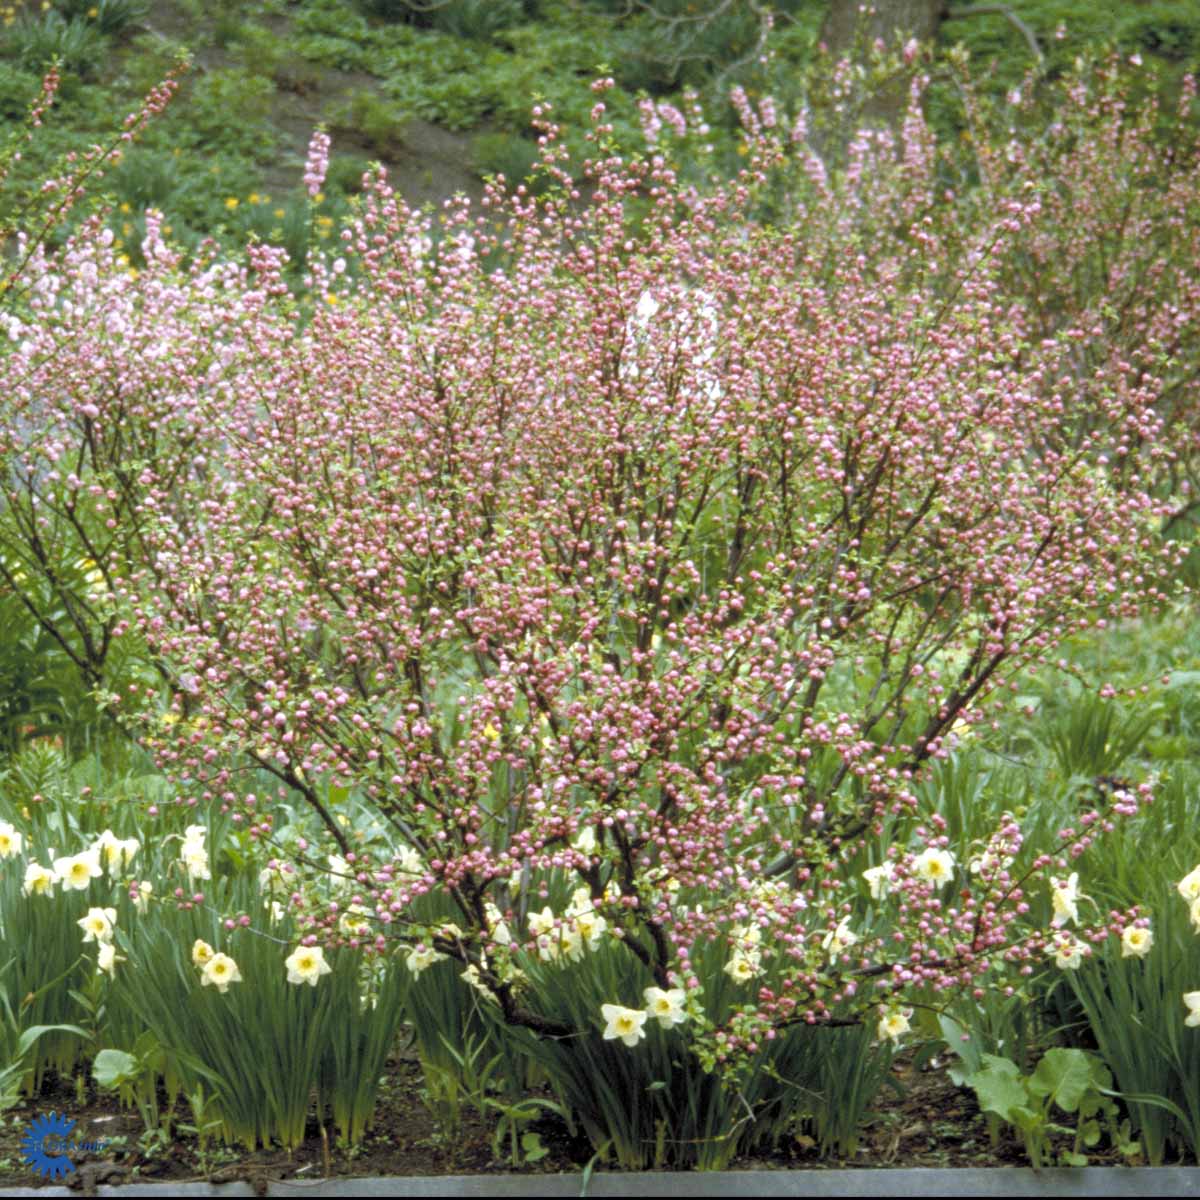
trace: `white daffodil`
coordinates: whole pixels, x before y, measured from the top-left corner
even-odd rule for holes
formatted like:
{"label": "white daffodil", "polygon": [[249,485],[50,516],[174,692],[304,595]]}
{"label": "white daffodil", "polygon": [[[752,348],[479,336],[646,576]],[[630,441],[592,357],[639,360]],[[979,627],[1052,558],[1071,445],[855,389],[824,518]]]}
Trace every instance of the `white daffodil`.
{"label": "white daffodil", "polygon": [[970,860],[968,867],[971,874],[982,874],[989,877],[1009,868],[1014,861],[1007,841],[1000,835],[991,839],[983,852]]}
{"label": "white daffodil", "polygon": [[198,881],[211,879],[210,867],[207,852],[200,851],[181,856],[190,884]]}
{"label": "white daffodil", "polygon": [[576,916],[574,924],[574,932],[589,949],[595,951],[599,946],[601,939],[607,928],[607,922],[604,917],[594,912],[587,912]]}
{"label": "white daffodil", "polygon": [[397,870],[402,874],[419,877],[425,875],[425,865],[419,854],[412,847],[404,847],[396,857],[394,864]]}
{"label": "white daffodil", "polygon": [[552,932],[556,926],[557,919],[550,906],[545,906],[540,913],[531,913],[528,918],[529,932],[536,937]]}
{"label": "white daffodil", "polygon": [[357,904],[350,904],[339,918],[339,930],[345,937],[361,938],[370,934],[371,926],[366,909]]}
{"label": "white daffodil", "polygon": [[1200,899],[1200,865],[1198,865],[1178,883],[1177,889],[1181,897],[1190,903]]}
{"label": "white daffodil", "polygon": [[822,949],[832,958],[836,958],[845,950],[859,941],[859,937],[848,927],[849,917],[844,917],[836,928],[827,932],[822,939]]}
{"label": "white daffodil", "polygon": [[669,1028],[687,1021],[687,1014],[685,1010],[686,994],[683,988],[677,988],[666,990],[656,987],[647,987],[644,991],[644,998],[646,1002],[646,1013],[648,1017],[658,1020],[662,1027]]}
{"label": "white daffodil", "polygon": [[150,899],[153,893],[153,885],[148,881],[142,881],[138,884],[137,891],[137,895],[134,901],[134,907],[138,914],[145,915],[149,909]]}
{"label": "white daffodil", "polygon": [[348,861],[342,855],[332,854],[327,857],[331,880],[331,886],[335,888],[353,887],[355,881],[354,877],[355,873]]}
{"label": "white daffodil", "polygon": [[895,879],[895,865],[890,862],[884,862],[877,866],[866,869],[862,873],[863,877],[867,880],[871,897],[878,902],[887,896]]}
{"label": "white daffodil", "polygon": [[736,952],[726,963],[723,969],[736,983],[744,983],[754,978],[761,973],[761,967],[756,957],[752,957]]}
{"label": "white daffodil", "polygon": [[[553,961],[561,956],[573,962],[578,962],[582,960],[584,951],[584,940],[577,926],[562,927],[556,934],[543,935],[555,944],[553,952],[548,955],[541,955],[545,961]],[[541,950],[541,939],[539,939],[539,953]]]}
{"label": "white daffodil", "polygon": [[913,1010],[892,1008],[883,1012],[879,1020],[877,1028],[877,1036],[880,1041],[887,1039],[895,1043],[905,1034],[911,1031],[910,1018]]}
{"label": "white daffodil", "polygon": [[918,877],[936,888],[942,887],[952,879],[956,863],[954,856],[950,851],[928,846],[914,861],[913,870]]}
{"label": "white daffodil", "polygon": [[492,990],[483,980],[476,964],[470,963],[462,973],[462,977],[473,989],[487,1000],[495,1004],[499,1003],[498,998]]}
{"label": "white daffodil", "polygon": [[406,965],[415,978],[426,969],[435,962],[447,957],[431,947],[423,944],[414,947],[410,950],[406,958]]}
{"label": "white daffodil", "polygon": [[191,958],[194,965],[199,968],[203,968],[215,955],[214,948],[202,939],[197,939],[194,943],[191,952]]}
{"label": "white daffodil", "polygon": [[211,878],[208,855],[205,843],[206,829],[201,825],[191,825],[186,828],[180,852],[180,860],[183,864],[188,875],[189,882],[193,883],[198,880],[207,880]]}
{"label": "white daffodil", "polygon": [[761,942],[762,932],[760,927],[755,924],[737,924],[730,929],[730,937],[739,950],[748,953],[756,951]]}
{"label": "white daffodil", "polygon": [[1191,903],[1189,911],[1189,918],[1196,931],[1200,934],[1200,896],[1196,900]]}
{"label": "white daffodil", "polygon": [[35,862],[31,862],[25,867],[22,895],[29,897],[37,895],[51,897],[53,893],[56,881],[56,877],[53,871]]}
{"label": "white daffodil", "polygon": [[1185,1026],[1200,1026],[1200,991],[1195,991],[1183,994],[1182,1001],[1188,1009],[1188,1015],[1185,1019]]}
{"label": "white daffodil", "polygon": [[1091,948],[1070,933],[1063,933],[1056,936],[1048,952],[1053,956],[1056,966],[1064,970],[1075,970],[1079,968],[1083,958],[1091,954]]}
{"label": "white daffodil", "polygon": [[572,842],[572,847],[579,852],[590,856],[596,852],[596,837],[594,827],[588,826],[581,830]]}
{"label": "white daffodil", "polygon": [[100,943],[111,941],[116,918],[116,908],[107,908],[91,907],[83,918],[79,919],[76,923],[84,932],[84,943],[96,942]]}
{"label": "white daffodil", "polygon": [[549,906],[545,906],[540,913],[531,914],[528,919],[529,932],[534,935],[541,961],[554,962],[564,951],[573,952],[577,941],[580,955],[582,951],[582,941],[576,933],[560,929],[555,915]]}
{"label": "white daffodil", "polygon": [[1122,945],[1122,957],[1144,957],[1151,949],[1153,942],[1153,934],[1149,928],[1137,926],[1129,926],[1123,930],[1121,939]]}
{"label": "white daffodil", "polygon": [[331,973],[332,969],[325,960],[323,949],[318,946],[308,947],[300,946],[284,961],[288,971],[287,979],[289,983],[300,985],[306,983],[315,988],[321,976]]}
{"label": "white daffodil", "polygon": [[262,868],[259,873],[258,879],[260,891],[269,896],[287,895],[292,889],[288,876],[291,872],[291,868],[286,865],[277,864]]}
{"label": "white daffodil", "polygon": [[0,822],[0,859],[5,859],[22,853],[23,847],[23,836],[14,826],[7,822]]}
{"label": "white daffodil", "polygon": [[125,957],[116,954],[116,949],[112,942],[101,942],[98,949],[97,973],[107,973],[111,977],[115,975],[115,967],[117,963],[126,961]]}
{"label": "white daffodil", "polygon": [[1058,928],[1069,922],[1078,924],[1077,902],[1080,896],[1078,889],[1078,873],[1073,873],[1065,884],[1056,879],[1051,882],[1053,917],[1051,923],[1052,927]]}
{"label": "white daffodil", "polygon": [[633,1047],[646,1036],[645,1026],[647,1019],[647,1012],[640,1010],[635,1010],[612,1004],[603,1004],[601,1008],[601,1014],[606,1024],[603,1036],[605,1040],[620,1039],[627,1047]]}
{"label": "white daffodil", "polygon": [[86,890],[93,879],[100,877],[103,873],[97,853],[92,849],[72,857],[62,857],[54,860],[53,864],[55,872],[64,890]]}
{"label": "white daffodil", "polygon": [[201,975],[201,986],[214,985],[221,994],[226,993],[230,984],[243,981],[240,971],[235,961],[229,956],[223,953],[215,953],[204,966]]}
{"label": "white daffodil", "polygon": [[183,843],[181,851],[181,856],[191,853],[200,852],[205,852],[207,832],[206,827],[200,824],[192,824],[186,828],[182,839]]}
{"label": "white daffodil", "polygon": [[129,865],[140,849],[140,843],[136,838],[124,839],[117,838],[110,829],[105,829],[92,846],[99,855],[102,863],[110,875],[116,874],[124,867]]}
{"label": "white daffodil", "polygon": [[492,940],[501,945],[510,945],[512,940],[511,934],[501,912],[494,904],[488,903],[485,907],[485,914],[489,923]]}
{"label": "white daffodil", "polygon": [[115,851],[120,855],[121,867],[128,867],[140,849],[140,842],[135,838],[127,838],[116,843]]}

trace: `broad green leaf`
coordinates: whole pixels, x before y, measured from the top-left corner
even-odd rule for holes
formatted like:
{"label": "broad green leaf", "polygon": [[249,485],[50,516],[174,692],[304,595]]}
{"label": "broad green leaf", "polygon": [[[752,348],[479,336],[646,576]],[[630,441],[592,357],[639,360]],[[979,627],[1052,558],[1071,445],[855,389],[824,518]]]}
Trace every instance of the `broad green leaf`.
{"label": "broad green leaf", "polygon": [[964,1086],[970,1074],[982,1069],[982,1055],[974,1035],[955,1019],[945,1014],[938,1014],[938,1024],[943,1038],[949,1051],[958,1056],[959,1064],[949,1068],[948,1073],[952,1081],[958,1086]]}
{"label": "broad green leaf", "polygon": [[1078,1049],[1061,1047],[1049,1050],[1042,1058],[1029,1082],[1029,1089],[1035,1095],[1048,1096],[1067,1113],[1076,1111],[1082,1098],[1092,1086],[1092,1075],[1089,1057],[1086,1052]]}
{"label": "broad green leaf", "polygon": [[98,1085],[105,1088],[116,1088],[136,1080],[138,1073],[137,1060],[127,1052],[113,1049],[106,1049],[98,1053],[93,1064],[93,1076]]}
{"label": "broad green leaf", "polygon": [[1011,1123],[1016,1123],[1015,1112],[1027,1105],[1029,1097],[1016,1065],[1009,1060],[990,1055],[984,1055],[985,1067],[969,1076],[965,1082],[976,1092],[980,1108],[985,1112],[991,1112]]}

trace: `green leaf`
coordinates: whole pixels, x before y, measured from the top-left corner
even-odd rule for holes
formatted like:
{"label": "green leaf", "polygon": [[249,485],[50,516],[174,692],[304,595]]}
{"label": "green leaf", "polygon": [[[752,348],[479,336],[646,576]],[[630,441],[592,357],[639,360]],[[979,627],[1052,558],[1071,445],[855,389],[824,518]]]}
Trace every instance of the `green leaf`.
{"label": "green leaf", "polygon": [[946,1014],[938,1014],[938,1024],[943,1038],[949,1051],[958,1057],[958,1064],[949,1068],[948,1073],[955,1085],[960,1087],[965,1085],[969,1075],[981,1069],[982,1063],[982,1055],[976,1038],[958,1021]]}
{"label": "green leaf", "polygon": [[549,1153],[549,1149],[543,1145],[539,1136],[536,1132],[528,1131],[521,1136],[521,1144],[527,1163],[533,1163],[539,1161]]}
{"label": "green leaf", "polygon": [[1010,1108],[1007,1120],[1028,1135],[1042,1135],[1047,1128],[1055,1129],[1055,1126],[1047,1126],[1043,1113],[1025,1105],[1020,1105]]}
{"label": "green leaf", "polygon": [[65,1032],[75,1034],[84,1038],[88,1037],[87,1032],[78,1026],[69,1024],[57,1024],[53,1025],[40,1025],[32,1026],[23,1031],[18,1041],[17,1050],[17,1057],[21,1058],[36,1041],[46,1033],[55,1032]]}
{"label": "green leaf", "polygon": [[976,1093],[980,1108],[985,1112],[994,1113],[1010,1123],[1016,1124],[1015,1111],[1027,1105],[1029,1099],[1025,1085],[1015,1064],[1010,1060],[991,1055],[983,1055],[985,1067],[967,1077],[966,1082]]}
{"label": "green leaf", "polygon": [[137,1060],[128,1052],[106,1048],[98,1053],[93,1064],[93,1076],[98,1086],[105,1088],[116,1088],[135,1081],[139,1074]]}
{"label": "green leaf", "polygon": [[1051,1097],[1060,1108],[1067,1112],[1075,1112],[1084,1096],[1093,1086],[1091,1066],[1088,1053],[1072,1048],[1055,1048],[1046,1052],[1038,1064],[1033,1076],[1029,1081],[1029,1089],[1035,1095]]}

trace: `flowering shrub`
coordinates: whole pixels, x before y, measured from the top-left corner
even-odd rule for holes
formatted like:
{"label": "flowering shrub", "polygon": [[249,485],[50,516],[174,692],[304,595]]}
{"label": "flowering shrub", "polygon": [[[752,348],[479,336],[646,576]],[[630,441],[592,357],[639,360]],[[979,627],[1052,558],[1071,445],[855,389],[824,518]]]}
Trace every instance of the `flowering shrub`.
{"label": "flowering shrub", "polygon": [[[920,80],[901,140],[864,131],[832,173],[774,111],[740,98],[749,165],[734,183],[705,192],[681,185],[668,155],[624,159],[610,143],[599,82],[587,203],[572,188],[554,126],[542,111],[544,197],[490,190],[482,213],[451,205],[436,229],[375,176],[337,259],[313,263],[311,321],[296,322],[280,250],[252,245],[246,270],[201,258],[186,268],[149,220],[143,272],[132,281],[94,221],[56,258],[30,254],[27,310],[8,315],[11,432],[4,450],[11,504],[32,551],[51,525],[87,542],[105,589],[74,625],[144,638],[154,670],[106,699],[135,717],[185,802],[220,806],[240,853],[275,853],[284,797],[300,797],[322,824],[326,843],[297,842],[289,867],[345,881],[345,895],[296,886],[288,914],[301,940],[274,986],[292,1015],[317,1003],[330,954],[402,944],[415,991],[426,971],[449,959],[495,1037],[531,1047],[598,1147],[612,1141],[623,1164],[692,1161],[700,1141],[731,1148],[743,1120],[727,1089],[740,1081],[754,1116],[805,1102],[785,1064],[821,1080],[820,1037],[855,1036],[854,1073],[870,1078],[931,996],[1009,986],[992,967],[1079,969],[1111,927],[1083,922],[1075,861],[1151,794],[1135,784],[1036,843],[1006,814],[969,864],[951,850],[944,817],[921,806],[917,784],[960,729],[984,720],[1023,665],[1045,662],[1066,636],[1155,605],[1179,553],[1156,537],[1166,381],[1113,355],[1103,324],[1043,321],[1012,279],[1013,257],[1062,220],[1031,169],[957,207],[935,203],[942,163],[920,116]],[[246,936],[237,950],[204,943],[190,1005],[254,1008]],[[309,1034],[278,1120],[295,1140],[321,1053]],[[204,827],[188,826],[178,854],[190,888],[212,877]],[[702,1077],[709,1097],[689,1139],[667,1138]],[[760,219],[781,176],[799,184],[786,219]],[[371,837],[341,821],[352,794],[381,824]],[[90,886],[91,859],[55,871],[64,888]],[[319,191],[328,145],[317,137],[304,182]],[[270,788],[240,786],[247,765],[274,779]],[[1191,321],[1192,296],[1160,301]],[[1099,134],[1112,137],[1120,112],[1101,111]],[[147,1018],[168,1037],[166,999]],[[1177,316],[1154,309],[1142,324],[1169,327]]]}

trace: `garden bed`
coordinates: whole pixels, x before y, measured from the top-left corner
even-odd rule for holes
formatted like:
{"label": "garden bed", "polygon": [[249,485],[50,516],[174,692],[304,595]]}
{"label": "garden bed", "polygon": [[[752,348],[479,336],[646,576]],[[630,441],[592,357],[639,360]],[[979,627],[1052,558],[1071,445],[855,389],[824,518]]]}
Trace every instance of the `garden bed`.
{"label": "garden bed", "polygon": [[[198,1189],[194,1194],[294,1194],[302,1183],[306,1194],[379,1194],[507,1195],[519,1178],[518,1191],[529,1194],[576,1195],[592,1153],[585,1139],[571,1137],[563,1123],[553,1115],[533,1125],[547,1154],[514,1176],[512,1161],[496,1149],[491,1126],[467,1110],[455,1130],[439,1122],[425,1100],[419,1063],[404,1055],[392,1061],[373,1128],[357,1151],[348,1152],[324,1141],[313,1123],[303,1144],[291,1155],[279,1150],[239,1151],[211,1146],[202,1154],[193,1135],[177,1134],[174,1140],[144,1138],[138,1115],[91,1093],[80,1106],[73,1086],[51,1086],[44,1095],[13,1110],[0,1134],[0,1189],[9,1196],[34,1187],[41,1196],[91,1190]],[[972,1092],[954,1086],[943,1066],[917,1069],[908,1055],[892,1070],[897,1089],[885,1089],[875,1112],[867,1120],[856,1156],[825,1159],[801,1132],[771,1156],[739,1159],[732,1172],[630,1174],[598,1168],[592,1175],[588,1194],[631,1194],[648,1190],[697,1194],[886,1194],[893,1190],[919,1194],[1200,1194],[1200,1168],[1126,1168],[1115,1152],[1095,1153],[1089,1168],[1030,1171],[1019,1140],[1003,1135],[994,1146]],[[111,1143],[107,1152],[75,1156],[80,1168],[68,1179],[68,1187],[42,1185],[20,1157],[20,1138],[28,1121],[54,1110],[77,1120],[73,1138]],[[881,1181],[879,1173],[904,1176],[902,1181]],[[803,1189],[794,1181],[803,1172]]]}

